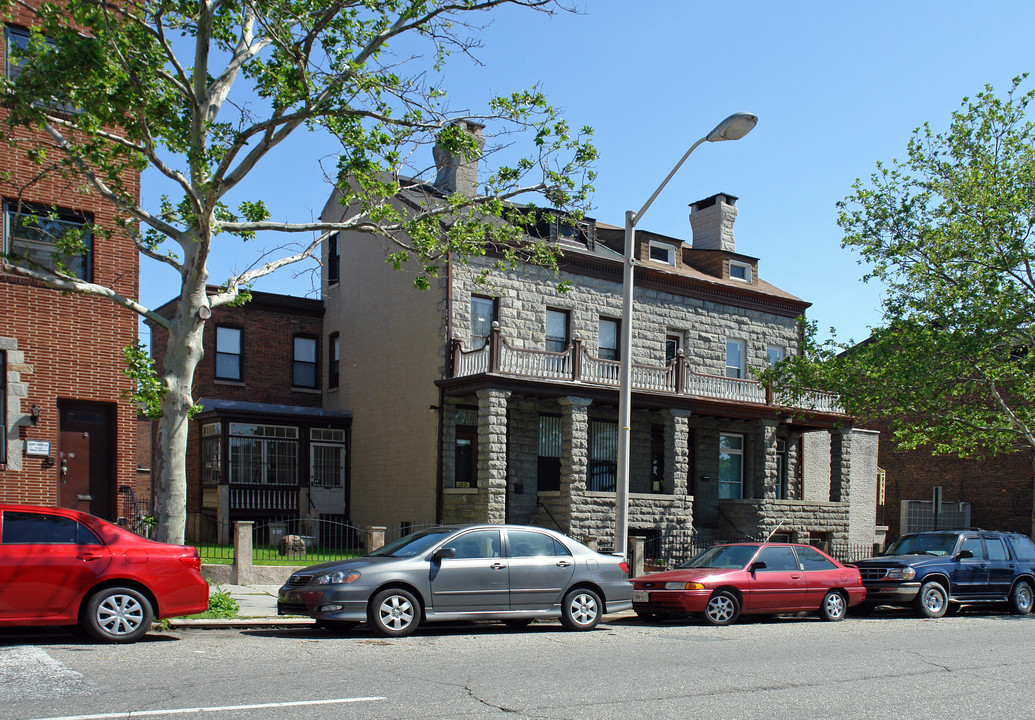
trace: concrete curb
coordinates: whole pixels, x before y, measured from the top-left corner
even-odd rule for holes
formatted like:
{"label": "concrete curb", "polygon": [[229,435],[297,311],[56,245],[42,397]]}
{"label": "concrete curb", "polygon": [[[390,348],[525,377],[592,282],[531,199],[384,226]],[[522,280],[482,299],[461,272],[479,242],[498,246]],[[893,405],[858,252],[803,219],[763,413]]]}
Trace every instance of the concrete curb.
{"label": "concrete curb", "polygon": [[[284,627],[305,627],[315,625],[315,621],[310,618],[291,616],[284,617],[250,617],[226,619],[194,619],[174,618],[168,619],[168,628],[172,630],[179,629],[238,629]],[[607,614],[601,624],[605,624],[637,618],[632,610],[619,613]],[[559,620],[554,618],[539,622],[559,624]]]}

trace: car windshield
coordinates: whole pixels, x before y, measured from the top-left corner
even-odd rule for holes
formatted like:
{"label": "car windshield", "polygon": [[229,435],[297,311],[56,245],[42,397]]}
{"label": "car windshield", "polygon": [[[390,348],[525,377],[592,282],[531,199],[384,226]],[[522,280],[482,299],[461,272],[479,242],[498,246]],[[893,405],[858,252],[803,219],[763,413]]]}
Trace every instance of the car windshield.
{"label": "car windshield", "polygon": [[456,529],[442,528],[435,528],[417,532],[407,535],[368,554],[373,557],[412,557],[420,554],[438,542],[445,537],[454,533]]}
{"label": "car windshield", "polygon": [[680,566],[682,568],[705,568],[738,569],[745,567],[756,554],[758,547],[750,545],[727,545],[713,547],[694,557]]}
{"label": "car windshield", "polygon": [[927,554],[941,556],[947,555],[953,552],[958,536],[954,533],[933,533],[931,534],[920,534],[903,536],[894,541],[885,551],[885,555],[896,555]]}

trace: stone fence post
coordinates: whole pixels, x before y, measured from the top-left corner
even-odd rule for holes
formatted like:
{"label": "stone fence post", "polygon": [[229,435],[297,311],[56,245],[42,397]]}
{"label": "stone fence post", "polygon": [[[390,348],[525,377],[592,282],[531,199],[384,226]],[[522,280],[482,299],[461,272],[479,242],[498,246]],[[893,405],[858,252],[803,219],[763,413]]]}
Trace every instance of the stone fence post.
{"label": "stone fence post", "polygon": [[254,523],[250,521],[235,521],[233,525],[233,535],[234,557],[230,580],[231,584],[246,585],[252,580],[253,551],[252,540]]}
{"label": "stone fence post", "polygon": [[366,549],[368,554],[384,546],[386,526],[368,526],[366,529]]}
{"label": "stone fence post", "polygon": [[637,536],[630,537],[629,550],[629,564],[631,577],[637,577],[644,574],[645,555],[644,538]]}

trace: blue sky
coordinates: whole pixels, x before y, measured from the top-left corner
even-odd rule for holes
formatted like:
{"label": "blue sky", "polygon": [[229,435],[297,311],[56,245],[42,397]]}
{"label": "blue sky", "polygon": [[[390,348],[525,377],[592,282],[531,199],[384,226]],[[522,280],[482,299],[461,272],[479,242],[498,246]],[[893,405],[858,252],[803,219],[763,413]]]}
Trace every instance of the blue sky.
{"label": "blue sky", "polygon": [[[638,227],[689,240],[688,204],[721,191],[739,197],[736,229],[737,251],[760,258],[760,277],[814,304],[807,314],[823,328],[835,326],[841,339],[866,337],[868,326],[880,323],[880,288],[859,282],[864,270],[850,251],[842,249],[835,204],[850,193],[855,178],[870,176],[876,162],[902,156],[911,131],[928,120],[935,129],[944,128],[964,97],[976,94],[986,83],[1005,91],[1013,77],[1032,68],[1035,2],[922,1],[705,3],[688,0],[578,0],[582,15],[547,15],[509,8],[483,18],[492,23],[482,34],[481,67],[462,56],[452,57],[443,77],[454,107],[480,110],[490,96],[538,84],[574,127],[591,125],[600,155],[590,217],[621,226],[626,210],[638,210],[688,147],[731,112],[745,110],[760,117],[757,128],[741,141],[701,145],[641,220]],[[314,135],[301,137],[260,167],[249,185],[268,199],[275,219],[298,221],[318,216],[329,193],[317,161],[336,152],[330,139]],[[178,280],[164,265],[143,261],[141,299],[154,307],[174,296]],[[312,296],[311,280],[289,268],[258,284],[256,289]],[[229,268],[242,269],[240,248],[228,248],[212,258],[212,280],[219,282]],[[144,175],[145,203],[157,193]]]}

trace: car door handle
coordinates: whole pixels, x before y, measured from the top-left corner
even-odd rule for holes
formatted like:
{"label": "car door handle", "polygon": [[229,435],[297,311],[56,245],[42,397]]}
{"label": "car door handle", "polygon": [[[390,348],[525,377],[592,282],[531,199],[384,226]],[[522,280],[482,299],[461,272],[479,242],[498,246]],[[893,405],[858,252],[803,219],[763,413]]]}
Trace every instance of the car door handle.
{"label": "car door handle", "polygon": [[568,561],[564,560],[561,560],[556,563],[556,566],[563,568],[569,567],[572,563]]}
{"label": "car door handle", "polygon": [[497,562],[490,566],[491,568],[492,569],[497,570],[501,570],[506,568],[507,566],[504,564]]}
{"label": "car door handle", "polygon": [[104,556],[100,554],[94,553],[82,553],[77,555],[77,559],[83,560],[85,561],[102,559]]}
{"label": "car door handle", "polygon": [[802,576],[800,575],[793,575],[792,573],[791,578],[792,579],[796,579],[794,580],[801,579]]}

